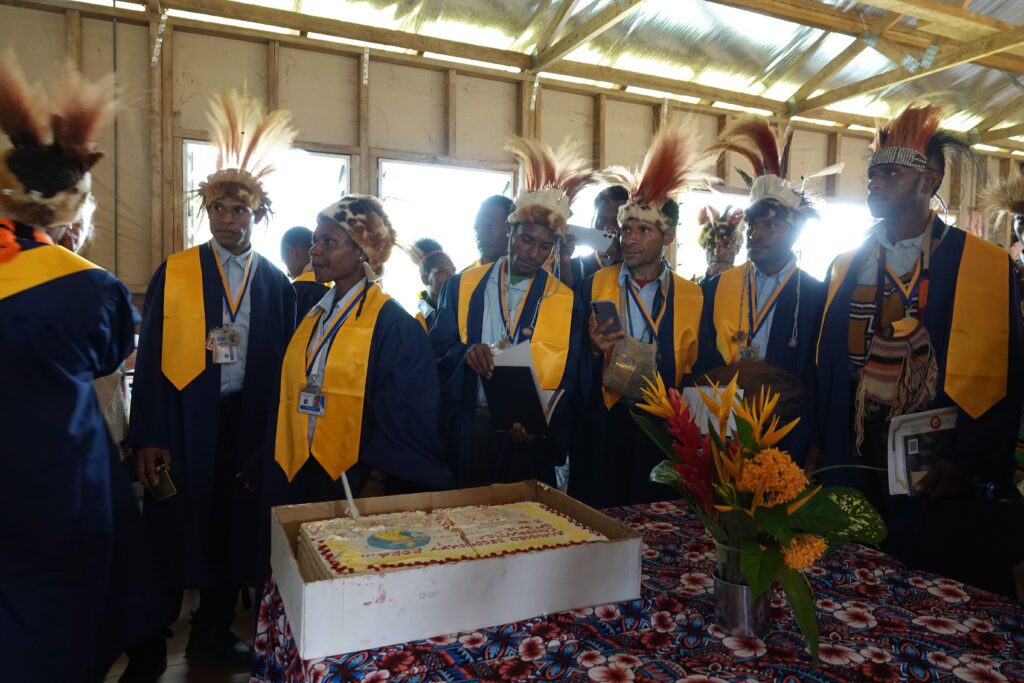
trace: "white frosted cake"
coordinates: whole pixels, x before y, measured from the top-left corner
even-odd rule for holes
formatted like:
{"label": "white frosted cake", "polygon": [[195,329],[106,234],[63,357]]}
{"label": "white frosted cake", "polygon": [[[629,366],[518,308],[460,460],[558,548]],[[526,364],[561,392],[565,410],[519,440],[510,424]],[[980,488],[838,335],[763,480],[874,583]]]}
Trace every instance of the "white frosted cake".
{"label": "white frosted cake", "polygon": [[298,542],[300,567],[308,580],[328,579],[349,574],[469,560],[607,540],[574,520],[537,502],[521,502],[503,505],[467,507],[366,516],[355,519],[346,517],[301,524]]}

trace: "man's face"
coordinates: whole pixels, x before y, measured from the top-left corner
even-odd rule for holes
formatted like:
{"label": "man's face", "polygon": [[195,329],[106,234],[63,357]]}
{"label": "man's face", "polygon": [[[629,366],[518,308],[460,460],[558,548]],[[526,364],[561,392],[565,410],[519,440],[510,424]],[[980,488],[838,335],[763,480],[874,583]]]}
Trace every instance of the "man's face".
{"label": "man's face", "polygon": [[901,165],[893,164],[881,164],[868,169],[868,190],[867,203],[873,217],[879,219],[894,217],[899,215],[907,204],[917,199],[929,199],[937,188],[940,181],[940,174],[935,169],[924,172]]}
{"label": "man's face", "polygon": [[313,235],[313,244],[310,250],[310,260],[316,280],[322,283],[343,280],[362,270],[362,252],[344,229],[331,219],[321,216]]}
{"label": "man's face", "polygon": [[249,245],[254,224],[264,216],[263,210],[254,213],[248,205],[237,198],[224,196],[216,199],[207,205],[211,231],[215,240],[227,250],[240,253],[246,250]]}
{"label": "man's face", "polygon": [[514,226],[510,254],[510,269],[513,274],[520,276],[530,276],[540,269],[551,255],[557,240],[555,233],[540,224],[526,222]]}
{"label": "man's face", "polygon": [[636,219],[629,219],[621,226],[619,239],[623,261],[631,269],[644,266],[661,260],[665,247],[669,245],[674,237],[674,230],[669,230],[663,233],[658,227],[650,223]]}
{"label": "man's face", "polygon": [[724,229],[716,228],[716,239],[704,249],[709,270],[713,275],[732,267],[739,250],[739,240],[730,238]]}
{"label": "man's face", "polygon": [[442,258],[437,258],[427,273],[423,274],[422,279],[424,284],[427,288],[428,294],[436,301],[440,291],[445,282],[455,273],[455,268],[451,260],[446,257]]}
{"label": "man's face", "polygon": [[306,266],[309,262],[309,247],[303,247],[302,245],[288,244],[282,246],[281,255],[288,272],[292,277],[296,277],[303,272]]}
{"label": "man's face", "polygon": [[753,263],[759,266],[763,263],[775,263],[788,257],[796,240],[797,231],[794,225],[777,213],[776,209],[768,209],[767,213],[752,220],[748,220],[747,227],[747,233],[748,256]]}
{"label": "man's face", "polygon": [[[625,202],[608,200],[601,202],[597,207],[594,217],[592,228],[619,236],[620,228],[618,221],[618,210]],[[621,252],[619,240],[615,239],[612,243],[605,255],[614,263],[621,262]]]}
{"label": "man's face", "polygon": [[508,236],[509,226],[507,222],[507,215],[501,205],[491,205],[479,211],[474,227],[478,250],[482,258],[493,261],[505,254],[508,247]]}

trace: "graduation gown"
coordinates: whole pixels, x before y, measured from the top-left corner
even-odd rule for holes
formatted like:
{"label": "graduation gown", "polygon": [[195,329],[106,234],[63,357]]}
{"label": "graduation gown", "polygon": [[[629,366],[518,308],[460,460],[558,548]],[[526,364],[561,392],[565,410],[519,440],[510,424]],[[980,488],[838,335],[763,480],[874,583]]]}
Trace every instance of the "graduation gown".
{"label": "graduation gown", "polygon": [[[450,489],[454,482],[440,455],[437,433],[437,415],[439,399],[438,381],[430,346],[420,324],[393,299],[389,299],[380,308],[372,333],[367,361],[361,426],[357,460],[345,473],[354,495],[358,497],[374,468],[387,474],[389,494]],[[311,455],[289,484],[282,466],[272,460],[266,481],[270,505],[312,502],[307,494],[307,478],[319,465]],[[330,353],[352,355],[345,347],[347,323],[340,328]],[[340,477],[328,487],[328,500],[342,500],[346,497]],[[282,391],[292,391],[297,398],[302,386],[284,386]],[[274,425],[279,419],[275,400]],[[304,350],[308,343],[308,338],[300,341]],[[260,515],[269,520],[269,509]],[[305,416],[301,416],[303,425],[307,424]],[[317,420],[329,419],[330,414]],[[315,315],[318,308],[307,315]]]}
{"label": "graduation gown", "polygon": [[[1022,339],[1019,294],[1013,281],[1012,269],[1007,269],[1008,309],[994,310],[984,292],[974,291],[969,306],[992,318],[1005,315],[1009,320],[1008,347],[985,354],[992,364],[1005,364],[1007,381],[1005,395],[981,414],[973,417],[959,406],[957,426],[950,455],[972,479],[1007,485],[1012,473],[1016,437],[1024,394],[1022,390]],[[817,368],[818,386],[818,412],[822,416],[819,438],[824,450],[822,466],[862,463],[853,448],[853,399],[858,375],[849,360],[850,302],[860,266],[866,258],[875,258],[875,241],[869,240],[855,252],[842,280],[836,277],[837,262],[831,266],[826,282],[829,286],[829,299],[821,326]],[[912,564],[922,560],[929,535],[948,560],[980,564],[978,555],[957,552],[951,544],[975,533],[953,527],[979,518],[970,500],[942,499],[933,501],[927,496],[889,496],[883,492],[889,528],[888,547]],[[960,266],[968,240],[979,239],[953,227],[944,236],[931,257],[928,300],[923,323],[930,336],[938,364],[938,395],[928,409],[958,405],[946,392],[948,357],[953,330],[955,305],[961,277],[966,277]],[[821,478],[824,484],[857,486],[868,491],[880,489],[876,473],[846,468],[825,472]],[[933,235],[940,235],[945,226],[937,217],[933,226]],[[957,571],[952,567],[932,566],[933,570]],[[978,329],[978,338],[987,337],[985,329]],[[999,249],[987,244],[980,248]]]}
{"label": "graduation gown", "polygon": [[296,295],[296,305],[297,319],[301,320],[322,298],[330,289],[327,285],[317,282],[311,272],[306,272],[295,278],[292,282]]}
{"label": "graduation gown", "polygon": [[[592,353],[588,339],[587,347],[580,355],[579,389],[580,397],[579,407],[589,424],[590,440],[574,440],[570,452],[569,494],[598,508],[651,502],[679,498],[672,488],[650,481],[650,472],[665,456],[641,430],[630,415],[631,407],[621,400],[608,409],[602,390],[602,378],[605,358]],[[698,335],[702,296],[699,287],[670,272],[668,289],[665,299],[667,308],[658,331],[658,372],[667,387],[676,387],[684,382],[698,356]],[[594,295],[595,274],[586,280],[578,290],[581,310],[589,311]],[[688,365],[676,368],[678,344],[686,345],[681,356]],[[677,328],[687,330],[685,341],[677,338]],[[684,287],[681,305],[677,306],[677,289]],[[608,268],[619,269],[619,264]]]}
{"label": "graduation gown", "polygon": [[[133,445],[169,448],[172,458],[170,472],[178,494],[158,503],[146,495],[143,512],[149,530],[160,540],[159,553],[173,586],[191,588],[211,585],[208,551],[200,530],[208,528],[212,507],[222,366],[213,363],[207,350],[205,369],[180,391],[165,376],[160,365],[164,326],[165,263],[158,268],[147,290],[139,342],[128,439]],[[295,323],[295,291],[287,277],[268,260],[260,257],[249,286],[250,324],[242,398],[242,415],[236,450],[240,455],[234,466],[258,490],[265,461],[271,461],[281,362]],[[240,480],[229,504],[232,534],[226,539],[231,577],[240,583],[251,584],[261,578],[257,565],[256,533],[260,494],[246,493]],[[212,247],[206,243],[199,248],[207,331],[222,324],[223,288]]]}
{"label": "graduation gown", "polygon": [[[162,595],[149,592],[160,573],[143,544],[142,522],[130,488],[129,478],[106,426],[91,380],[114,372],[134,347],[135,315],[127,288],[107,271],[92,267],[48,280],[7,297],[0,295],[0,355],[3,359],[3,389],[0,393],[0,427],[4,433],[0,454],[0,519],[5,520],[4,552],[0,552],[0,648],[5,681],[100,681],[119,652],[148,634],[168,617]],[[7,264],[0,264],[0,287],[7,283],[8,267],[37,249],[64,249],[19,239],[23,252]],[[69,252],[53,256],[86,262]]]}
{"label": "graduation gown", "polygon": [[[465,271],[448,279],[441,291],[435,320],[429,331],[429,337],[437,363],[442,399],[442,439],[448,464],[460,485],[466,483],[466,473],[471,470],[470,461],[474,456],[472,445],[477,405],[479,376],[466,365],[466,355],[472,346],[481,343],[485,302],[485,292],[489,277],[498,277],[492,267],[471,294],[468,311],[466,344],[461,341],[458,316],[461,279],[465,276]],[[536,479],[555,485],[554,468],[564,463],[570,439],[572,395],[577,386],[576,373],[578,366],[582,340],[581,334],[582,316],[577,297],[573,299],[567,358],[559,387],[564,392],[549,422],[549,435],[530,444],[515,443],[506,435],[496,435],[498,452],[490,455],[499,465],[496,475],[498,481],[507,482]],[[552,275],[539,269],[525,298],[522,311],[528,321],[538,305]]]}
{"label": "graduation gown", "polygon": [[[798,464],[802,463],[805,455],[816,435],[814,387],[815,381],[815,357],[817,338],[826,292],[825,284],[803,271],[791,277],[780,293],[776,303],[764,361],[790,373],[808,392],[804,412],[785,418],[800,417],[800,423],[778,446],[789,452]],[[701,284],[705,300],[701,320],[699,360],[692,373],[697,381],[707,373],[723,365],[738,361],[737,357],[723,358],[719,335],[731,333],[716,329],[714,308],[718,297],[735,295],[719,289],[722,274],[703,280]],[[799,288],[799,311],[797,317],[797,346],[790,346]],[[740,272],[744,266],[737,266]]]}

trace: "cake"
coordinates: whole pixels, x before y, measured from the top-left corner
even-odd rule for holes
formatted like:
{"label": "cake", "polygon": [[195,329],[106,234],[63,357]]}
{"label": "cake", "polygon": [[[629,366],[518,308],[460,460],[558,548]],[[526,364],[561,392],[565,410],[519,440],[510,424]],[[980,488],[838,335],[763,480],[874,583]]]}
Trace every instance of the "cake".
{"label": "cake", "polygon": [[471,506],[439,510],[390,513],[353,519],[348,517],[308,522],[301,525],[298,542],[299,563],[306,580],[321,580],[349,574],[471,560],[599,541],[607,539],[565,515],[533,501],[491,506]]}

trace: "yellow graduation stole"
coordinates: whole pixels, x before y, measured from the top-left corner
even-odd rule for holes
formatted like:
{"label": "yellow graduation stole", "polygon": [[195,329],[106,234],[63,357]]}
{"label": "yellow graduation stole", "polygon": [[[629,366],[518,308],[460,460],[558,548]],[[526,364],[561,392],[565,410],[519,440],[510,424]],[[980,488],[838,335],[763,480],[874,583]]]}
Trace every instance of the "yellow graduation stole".
{"label": "yellow graduation stole", "polygon": [[[1010,266],[1007,254],[997,246],[967,233],[959,266],[946,359],[945,393],[972,418],[978,418],[1006,395],[1008,371],[1006,357],[1009,340],[1009,293],[1007,287]],[[833,264],[818,342],[819,358],[821,337],[830,307],[847,275],[857,250],[839,256]]]}
{"label": "yellow graduation stole", "polygon": [[327,353],[321,389],[325,396],[324,415],[317,418],[312,445],[308,440],[309,415],[298,412],[299,393],[306,384],[306,354],[313,331],[323,312],[318,308],[306,316],[293,335],[286,351],[282,368],[275,451],[275,459],[291,482],[311,454],[334,480],[358,461],[366,382],[371,343],[380,308],[391,299],[375,283],[367,288],[361,311],[349,317],[342,326]]}
{"label": "yellow graduation stole", "polygon": [[[530,342],[531,353],[541,389],[556,390],[560,386],[568,357],[570,332],[574,296],[572,290],[548,273],[544,293],[541,299],[535,327]],[[467,343],[470,300],[473,294],[495,264],[472,267],[460,275],[459,291],[458,320],[460,339],[463,344]]]}
{"label": "yellow graduation stole", "polygon": [[754,279],[753,272],[744,265],[740,265],[720,273],[714,301],[713,318],[716,334],[716,347],[726,364],[733,363],[739,359],[740,344],[736,339],[738,333],[750,333],[748,313],[745,309],[751,299],[760,310],[760,315],[754,310],[755,331],[761,318],[766,316],[788,282],[797,273],[795,268],[787,278],[773,293],[773,298],[762,305],[749,295],[753,286],[752,282],[748,285],[749,289],[744,293],[744,278]]}
{"label": "yellow graduation stole", "polygon": [[62,247],[51,245],[45,245],[35,248],[21,251],[11,260],[0,265],[0,300],[4,299],[61,277],[86,270],[100,267]]}
{"label": "yellow graduation stole", "polygon": [[[699,327],[703,302],[703,292],[699,286],[672,272],[674,291],[673,302],[673,350],[675,369],[674,386],[678,387],[684,374],[690,371],[697,359]],[[620,303],[620,288],[619,281],[622,264],[602,268],[594,275],[591,300],[609,300],[614,302],[618,311]],[[620,394],[602,386],[605,408],[609,409],[622,398]],[[605,363],[609,360],[606,354]]]}
{"label": "yellow graduation stole", "polygon": [[163,332],[161,356],[161,368],[164,375],[180,392],[206,369],[206,325],[202,270],[200,258],[200,246],[196,246],[168,257],[166,264],[163,309]]}
{"label": "yellow graduation stole", "polygon": [[331,288],[334,284],[333,282],[325,283],[318,283],[315,277],[314,271],[305,271],[291,281],[294,283],[301,282],[309,282],[318,284],[322,284],[326,287]]}

